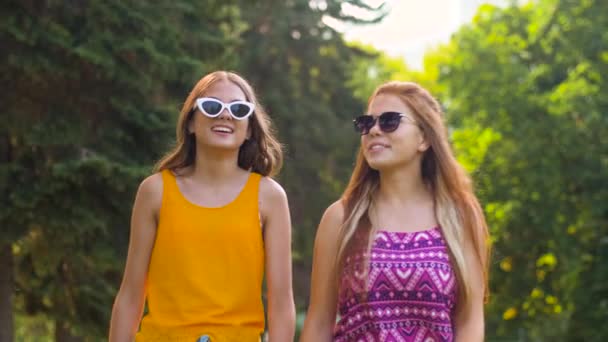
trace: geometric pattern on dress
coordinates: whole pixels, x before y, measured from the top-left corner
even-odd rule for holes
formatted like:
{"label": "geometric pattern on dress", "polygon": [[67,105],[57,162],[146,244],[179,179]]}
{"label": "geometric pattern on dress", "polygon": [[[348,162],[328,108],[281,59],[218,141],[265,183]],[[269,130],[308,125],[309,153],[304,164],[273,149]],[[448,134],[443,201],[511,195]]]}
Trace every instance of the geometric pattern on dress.
{"label": "geometric pattern on dress", "polygon": [[[392,232],[381,230],[375,236],[369,255],[357,254],[348,256],[345,261],[340,280],[338,307],[339,319],[334,329],[334,341],[341,342],[350,341],[441,342],[454,341],[453,317],[457,295],[457,284],[449,253],[440,228],[437,227],[418,232]],[[368,279],[364,279],[363,260],[368,260]]]}

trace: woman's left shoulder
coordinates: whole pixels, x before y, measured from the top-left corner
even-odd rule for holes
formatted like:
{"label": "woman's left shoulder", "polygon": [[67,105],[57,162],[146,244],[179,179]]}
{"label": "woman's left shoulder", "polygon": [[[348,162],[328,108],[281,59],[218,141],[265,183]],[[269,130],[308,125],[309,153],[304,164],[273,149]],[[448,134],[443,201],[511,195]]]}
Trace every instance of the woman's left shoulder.
{"label": "woman's left shoulder", "polygon": [[260,195],[260,199],[264,202],[269,201],[267,202],[272,202],[276,203],[278,201],[288,200],[287,199],[286,193],[282,186],[275,180],[271,178],[266,176],[262,176],[260,180],[259,191]]}

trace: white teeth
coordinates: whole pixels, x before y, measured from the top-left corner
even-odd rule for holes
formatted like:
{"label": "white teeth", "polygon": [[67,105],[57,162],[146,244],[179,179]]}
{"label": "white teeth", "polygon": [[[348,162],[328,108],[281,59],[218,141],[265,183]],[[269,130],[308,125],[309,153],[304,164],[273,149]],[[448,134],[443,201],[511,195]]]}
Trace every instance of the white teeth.
{"label": "white teeth", "polygon": [[376,144],[371,146],[370,147],[369,149],[373,151],[378,150],[385,148],[385,146],[383,145]]}
{"label": "white teeth", "polygon": [[215,127],[214,126],[213,131],[227,133],[232,133],[232,129],[225,127]]}

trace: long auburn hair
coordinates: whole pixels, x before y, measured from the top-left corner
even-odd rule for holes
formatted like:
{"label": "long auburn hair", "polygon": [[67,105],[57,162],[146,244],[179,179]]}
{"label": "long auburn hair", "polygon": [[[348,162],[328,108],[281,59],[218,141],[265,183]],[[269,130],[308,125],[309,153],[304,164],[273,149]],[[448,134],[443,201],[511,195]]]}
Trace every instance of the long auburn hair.
{"label": "long auburn hair", "polygon": [[[489,235],[482,209],[474,193],[470,178],[454,157],[448,141],[447,129],[444,123],[441,107],[428,91],[415,83],[392,81],[379,86],[369,99],[368,106],[377,95],[384,94],[396,96],[411,109],[417,120],[430,147],[424,152],[421,165],[423,180],[432,192],[436,218],[440,225],[450,253],[457,278],[459,291],[457,308],[463,308],[470,299],[472,288],[464,254],[465,243],[474,249],[474,254],[483,271],[484,286],[486,298],[488,293]],[[360,146],[355,166],[349,183],[341,198],[344,209],[344,220],[339,236],[336,264],[342,274],[346,258],[353,252],[366,248],[369,253],[372,237],[375,232],[372,227],[369,212],[374,196],[379,189],[380,179],[379,172],[371,168],[367,162]]]}
{"label": "long auburn hair", "polygon": [[255,105],[255,112],[248,118],[251,136],[240,146],[238,156],[238,166],[246,170],[250,170],[265,176],[272,176],[277,174],[281,167],[283,158],[282,147],[276,138],[271,119],[257,99],[254,90],[244,78],[234,72],[224,71],[215,71],[205,76],[197,82],[184,103],[179,116],[176,129],[176,145],[155,165],[155,171],[158,172],[167,169],[178,172],[194,164],[196,153],[196,139],[194,134],[188,131],[189,123],[195,113],[194,107],[196,99],[204,96],[205,92],[214,84],[220,81],[228,81],[238,86],[243,92],[247,100]]}

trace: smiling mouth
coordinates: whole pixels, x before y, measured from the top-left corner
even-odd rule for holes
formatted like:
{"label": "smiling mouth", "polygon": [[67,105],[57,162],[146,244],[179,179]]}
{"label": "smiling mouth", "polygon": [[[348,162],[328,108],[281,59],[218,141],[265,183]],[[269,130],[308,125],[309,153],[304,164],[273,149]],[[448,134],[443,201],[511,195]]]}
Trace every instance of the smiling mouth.
{"label": "smiling mouth", "polygon": [[212,131],[214,132],[227,134],[232,133],[235,131],[231,128],[223,126],[215,126],[217,127],[212,127]]}
{"label": "smiling mouth", "polygon": [[373,144],[368,147],[369,152],[370,151],[378,151],[383,149],[388,148],[388,146],[383,144]]}

